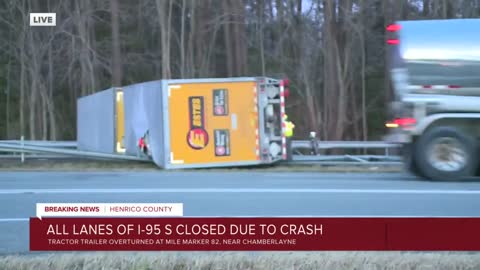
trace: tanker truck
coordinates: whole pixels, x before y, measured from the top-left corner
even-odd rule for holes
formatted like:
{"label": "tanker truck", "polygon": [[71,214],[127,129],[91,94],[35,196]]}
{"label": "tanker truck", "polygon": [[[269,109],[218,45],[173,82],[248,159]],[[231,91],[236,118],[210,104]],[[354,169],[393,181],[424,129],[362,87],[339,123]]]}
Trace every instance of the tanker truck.
{"label": "tanker truck", "polygon": [[393,100],[390,106],[390,117],[386,125],[389,130],[386,140],[392,143],[400,144],[405,166],[408,171],[418,176],[432,180],[448,181],[465,179],[479,175],[480,137],[480,19],[451,19],[442,20],[399,21],[387,27],[387,44],[388,68],[394,94]]}

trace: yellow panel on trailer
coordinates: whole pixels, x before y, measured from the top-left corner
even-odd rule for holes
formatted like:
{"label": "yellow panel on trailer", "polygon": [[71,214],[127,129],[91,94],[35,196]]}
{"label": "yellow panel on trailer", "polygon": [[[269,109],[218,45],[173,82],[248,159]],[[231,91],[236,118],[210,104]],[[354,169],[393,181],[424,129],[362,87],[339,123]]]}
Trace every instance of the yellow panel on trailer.
{"label": "yellow panel on trailer", "polygon": [[171,160],[173,164],[207,164],[241,162],[254,162],[258,160],[258,123],[256,85],[256,81],[247,81],[245,82],[217,82],[187,83],[169,84],[168,91],[169,124]]}
{"label": "yellow panel on trailer", "polygon": [[117,137],[115,138],[116,144],[116,148],[115,148],[117,153],[124,153],[125,151],[124,139],[125,133],[125,124],[124,105],[123,92],[121,88],[117,88],[116,91],[116,117],[115,122],[116,132],[115,136]]}

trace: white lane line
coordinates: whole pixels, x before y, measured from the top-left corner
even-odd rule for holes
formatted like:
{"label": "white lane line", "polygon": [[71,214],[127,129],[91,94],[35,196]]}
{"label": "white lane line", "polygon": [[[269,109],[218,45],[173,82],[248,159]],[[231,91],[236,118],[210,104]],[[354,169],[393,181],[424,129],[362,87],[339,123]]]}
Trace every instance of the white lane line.
{"label": "white lane line", "polygon": [[13,222],[23,222],[31,220],[28,218],[2,218],[1,220],[0,218],[0,223]]}
{"label": "white lane line", "polygon": [[480,190],[458,190],[426,189],[327,189],[320,189],[316,188],[310,189],[305,188],[301,189],[279,188],[280,189],[264,188],[154,188],[152,189],[6,189],[0,190],[0,195],[36,194],[87,194],[110,193],[196,193],[334,193],[339,194],[343,193],[350,194],[427,194],[450,195],[480,195]]}

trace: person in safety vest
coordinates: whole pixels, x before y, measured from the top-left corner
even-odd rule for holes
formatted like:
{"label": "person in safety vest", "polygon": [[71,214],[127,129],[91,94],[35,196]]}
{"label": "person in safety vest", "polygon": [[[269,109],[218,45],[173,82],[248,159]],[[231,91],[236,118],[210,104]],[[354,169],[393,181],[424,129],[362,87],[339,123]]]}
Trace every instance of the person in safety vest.
{"label": "person in safety vest", "polygon": [[288,117],[285,113],[284,117],[285,127],[285,133],[287,144],[287,159],[290,160],[291,160],[292,156],[291,147],[291,138],[293,135],[293,130],[295,126],[292,122],[288,120]]}
{"label": "person in safety vest", "polygon": [[288,139],[289,138],[293,136],[293,131],[295,127],[295,126],[292,122],[288,120],[288,116],[285,114],[284,118],[285,126],[285,135]]}

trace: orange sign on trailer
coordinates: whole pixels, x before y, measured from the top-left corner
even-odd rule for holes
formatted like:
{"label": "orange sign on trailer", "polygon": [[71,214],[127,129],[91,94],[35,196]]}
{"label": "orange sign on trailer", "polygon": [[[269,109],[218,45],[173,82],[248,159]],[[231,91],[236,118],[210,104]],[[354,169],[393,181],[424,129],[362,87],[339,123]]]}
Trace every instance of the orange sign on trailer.
{"label": "orange sign on trailer", "polygon": [[255,117],[256,100],[252,92],[256,87],[255,81],[245,82],[193,83],[170,84],[168,88],[169,96],[168,107],[170,108],[169,121],[171,160],[178,164],[195,164],[252,161],[256,161],[257,140],[256,129],[250,125],[252,121],[259,121]]}

